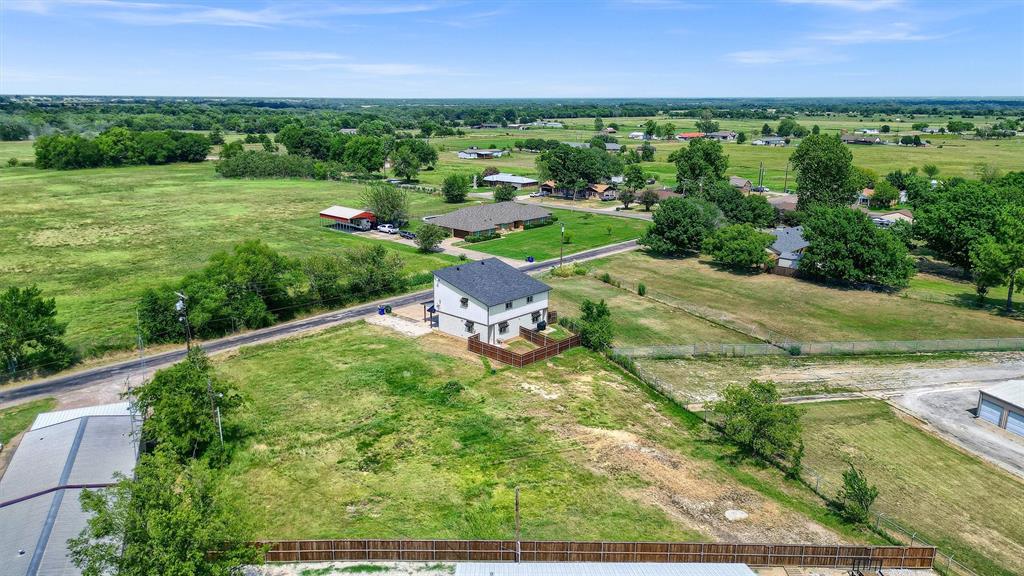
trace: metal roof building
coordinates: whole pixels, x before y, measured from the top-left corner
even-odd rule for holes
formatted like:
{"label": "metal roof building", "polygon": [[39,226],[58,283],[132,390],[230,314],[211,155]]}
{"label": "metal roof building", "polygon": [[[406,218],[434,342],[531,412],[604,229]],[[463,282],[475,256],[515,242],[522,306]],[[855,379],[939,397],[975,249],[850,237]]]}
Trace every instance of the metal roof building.
{"label": "metal roof building", "polygon": [[979,391],[979,399],[977,411],[977,417],[1016,434],[1024,436],[1024,380],[1011,380],[983,389]]}
{"label": "metal roof building", "polygon": [[473,233],[522,228],[526,224],[538,222],[548,219],[551,215],[550,211],[536,205],[522,204],[512,201],[477,205],[461,209],[424,220],[450,230],[453,235],[460,238]]}
{"label": "metal roof building", "polygon": [[80,509],[79,496],[83,488],[99,488],[113,483],[115,473],[130,475],[135,465],[138,445],[135,431],[138,425],[127,403],[114,404],[40,414],[21,442],[0,482],[0,571],[3,575],[50,576],[80,575],[67,556],[67,540],[78,535],[86,525],[87,515]]}
{"label": "metal roof building", "polygon": [[754,572],[745,564],[721,563],[627,563],[559,562],[493,563],[480,562],[478,563],[460,563],[456,565],[455,576],[755,576]]}

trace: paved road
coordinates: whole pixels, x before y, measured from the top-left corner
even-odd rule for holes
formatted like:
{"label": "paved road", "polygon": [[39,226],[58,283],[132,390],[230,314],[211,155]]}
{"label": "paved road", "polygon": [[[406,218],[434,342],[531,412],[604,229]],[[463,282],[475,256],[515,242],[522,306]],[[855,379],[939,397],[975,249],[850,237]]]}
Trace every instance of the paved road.
{"label": "paved road", "polygon": [[[201,343],[202,348],[212,354],[248,345],[257,344],[354,320],[377,312],[378,303],[386,303],[396,308],[411,305],[431,299],[433,290],[424,290],[293,321],[254,331]],[[144,368],[150,370],[178,362],[186,355],[183,348],[149,356],[145,360],[135,359],[97,367],[65,375],[57,376],[29,384],[0,389],[0,404],[115,380],[122,380]],[[568,263],[591,259],[614,253],[636,249],[639,244],[634,240],[565,256],[564,261]],[[559,264],[556,260],[521,265],[520,269],[526,272],[540,272]]]}

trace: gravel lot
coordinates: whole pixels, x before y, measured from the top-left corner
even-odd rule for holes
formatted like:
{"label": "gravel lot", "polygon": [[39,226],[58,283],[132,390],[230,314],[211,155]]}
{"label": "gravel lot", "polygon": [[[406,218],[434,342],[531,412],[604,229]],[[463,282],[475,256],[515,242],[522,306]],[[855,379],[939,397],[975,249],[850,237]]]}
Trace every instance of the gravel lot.
{"label": "gravel lot", "polygon": [[1001,429],[989,423],[976,419],[973,411],[977,406],[979,389],[986,386],[972,386],[934,390],[915,390],[889,400],[928,423],[939,435],[986,460],[1024,479],[1024,438]]}

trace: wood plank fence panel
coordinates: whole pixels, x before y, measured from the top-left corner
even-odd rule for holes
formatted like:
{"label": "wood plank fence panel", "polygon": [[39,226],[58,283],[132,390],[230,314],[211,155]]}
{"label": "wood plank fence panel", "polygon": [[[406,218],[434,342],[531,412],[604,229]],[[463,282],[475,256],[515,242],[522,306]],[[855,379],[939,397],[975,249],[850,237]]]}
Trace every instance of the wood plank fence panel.
{"label": "wood plank fence panel", "polygon": [[573,347],[582,345],[580,335],[574,334],[562,340],[555,340],[535,331],[520,327],[520,336],[540,347],[523,353],[517,353],[507,349],[481,341],[478,333],[467,339],[469,351],[515,367],[520,367],[555,356]]}
{"label": "wood plank fence panel", "polygon": [[[797,566],[846,568],[856,563],[887,568],[932,568],[936,555],[936,548],[926,546],[908,547],[898,546],[802,545],[735,543],[567,541],[521,541],[520,546],[522,562],[646,562],[743,563],[755,566]],[[507,540],[311,540],[262,542],[254,543],[266,547],[265,559],[268,563],[295,562],[381,560],[386,561],[515,561],[516,542]]]}

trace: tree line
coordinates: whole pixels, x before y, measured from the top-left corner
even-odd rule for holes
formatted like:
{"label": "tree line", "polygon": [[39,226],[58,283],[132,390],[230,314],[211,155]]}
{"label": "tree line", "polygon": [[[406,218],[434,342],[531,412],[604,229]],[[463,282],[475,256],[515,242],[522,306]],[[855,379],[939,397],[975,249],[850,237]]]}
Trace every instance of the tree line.
{"label": "tree line", "polygon": [[152,165],[176,162],[200,162],[206,159],[211,147],[209,139],[205,135],[171,130],[138,132],[122,128],[112,128],[91,139],[77,134],[57,134],[39,137],[34,143],[36,168],[63,170],[107,166]]}
{"label": "tree line", "polygon": [[[344,250],[337,254],[315,255],[299,259],[283,256],[258,239],[237,244],[231,251],[220,251],[211,256],[205,267],[174,283],[146,290],[138,302],[139,325],[142,337],[148,342],[184,342],[188,332],[195,338],[214,338],[242,329],[262,328],[292,317],[300,312],[323,307],[337,307],[400,292],[411,284],[422,283],[425,278],[409,278],[404,271],[404,261],[398,253],[379,244],[367,244]],[[175,308],[180,293],[186,297],[186,314],[184,320]]]}

